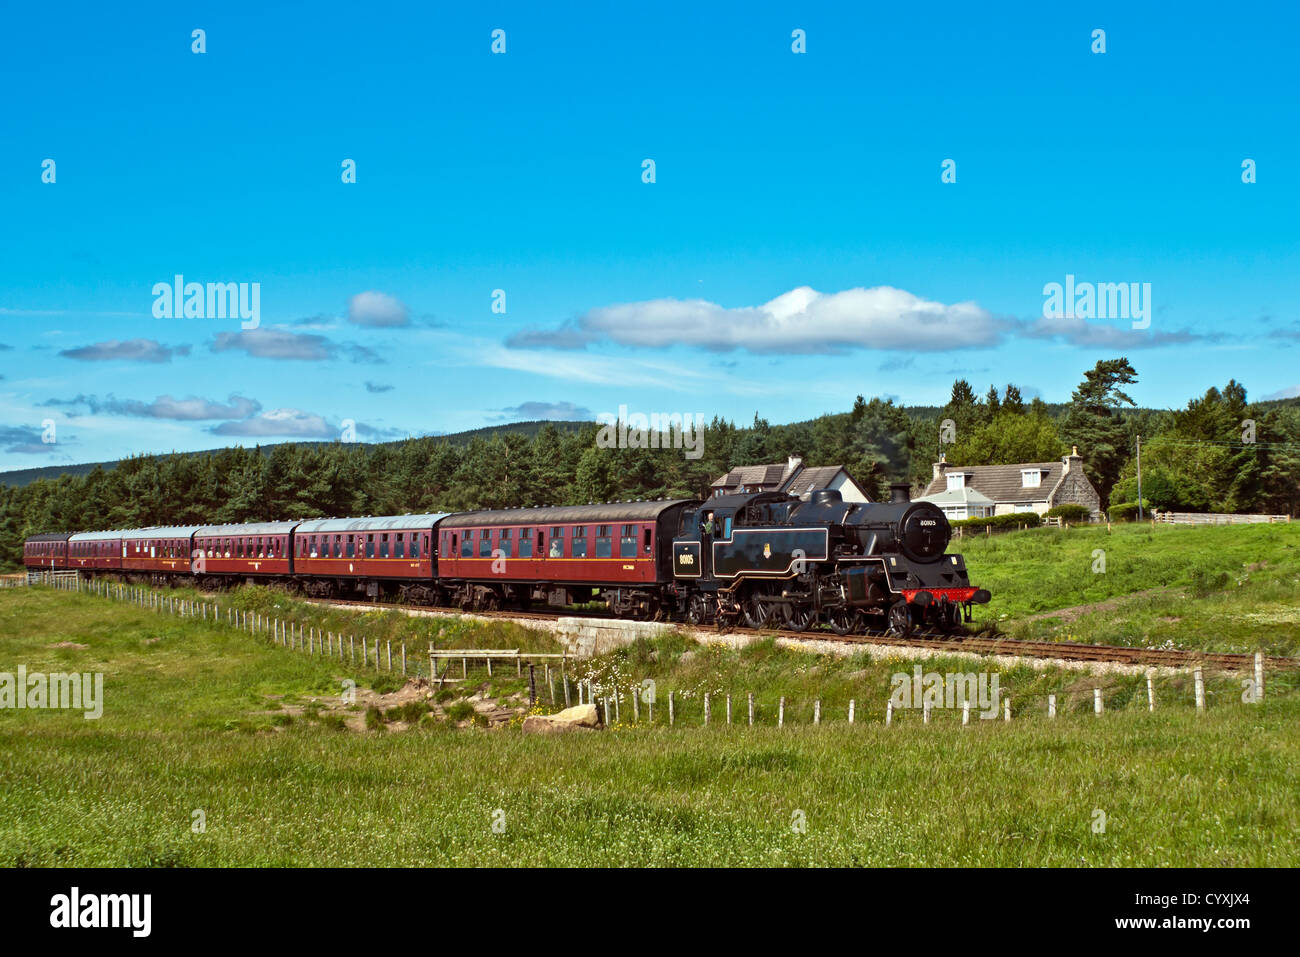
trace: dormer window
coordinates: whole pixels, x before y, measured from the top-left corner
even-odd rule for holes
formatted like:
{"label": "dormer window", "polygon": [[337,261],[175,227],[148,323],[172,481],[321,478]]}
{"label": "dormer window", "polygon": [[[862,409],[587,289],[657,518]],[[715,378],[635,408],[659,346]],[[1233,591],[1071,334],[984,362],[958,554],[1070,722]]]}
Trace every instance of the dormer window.
{"label": "dormer window", "polygon": [[1021,470],[1022,482],[1022,488],[1036,488],[1041,486],[1042,472],[1040,469],[1025,469]]}
{"label": "dormer window", "polygon": [[947,483],[947,491],[959,490],[965,487],[965,473],[950,473],[946,475]]}

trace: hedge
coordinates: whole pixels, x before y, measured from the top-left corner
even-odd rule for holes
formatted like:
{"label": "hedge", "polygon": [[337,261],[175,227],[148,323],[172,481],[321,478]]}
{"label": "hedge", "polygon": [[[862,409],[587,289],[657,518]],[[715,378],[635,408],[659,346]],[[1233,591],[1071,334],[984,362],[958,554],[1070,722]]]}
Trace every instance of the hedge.
{"label": "hedge", "polygon": [[1089,520],[1091,516],[1091,510],[1086,506],[1071,503],[1058,505],[1048,510],[1046,514],[1049,517],[1058,517],[1067,522],[1084,522]]}
{"label": "hedge", "polygon": [[993,528],[1038,527],[1041,523],[1041,516],[1036,512],[1025,512],[1021,513],[1007,514],[950,521],[950,526],[976,529]]}

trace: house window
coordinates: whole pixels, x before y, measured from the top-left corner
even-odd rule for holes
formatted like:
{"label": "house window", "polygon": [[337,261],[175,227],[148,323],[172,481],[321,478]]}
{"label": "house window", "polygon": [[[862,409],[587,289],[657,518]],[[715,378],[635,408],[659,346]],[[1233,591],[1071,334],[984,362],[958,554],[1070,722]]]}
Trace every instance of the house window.
{"label": "house window", "polygon": [[965,487],[965,473],[951,473],[946,476],[947,480],[947,491],[959,490]]}
{"label": "house window", "polygon": [[1026,513],[1036,511],[1031,504],[1016,504],[1014,507],[1014,513]]}
{"label": "house window", "polygon": [[1042,472],[1038,469],[1021,470],[1022,482],[1022,488],[1036,488],[1041,486]]}

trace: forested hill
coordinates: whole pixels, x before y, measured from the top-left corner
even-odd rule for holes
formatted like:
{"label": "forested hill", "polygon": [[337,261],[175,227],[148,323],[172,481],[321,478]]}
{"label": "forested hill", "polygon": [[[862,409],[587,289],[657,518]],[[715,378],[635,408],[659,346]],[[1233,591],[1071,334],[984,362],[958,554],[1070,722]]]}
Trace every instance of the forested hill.
{"label": "forested hill", "polygon": [[[535,420],[491,426],[450,434],[432,434],[433,438],[455,445],[465,445],[475,437],[489,438],[500,433],[516,432],[532,438],[546,425],[551,425],[562,431],[575,431],[583,427],[586,422]],[[39,479],[56,479],[63,475],[78,477],[88,475],[97,468],[107,470],[114,468],[119,464],[118,460],[42,467],[0,472],[0,485],[21,487]],[[157,457],[165,458],[172,454],[201,455],[213,455],[223,450],[214,449],[183,453],[167,453]],[[276,444],[267,444],[254,447],[260,454],[268,455]],[[307,442],[284,443],[311,447],[334,444],[329,442]],[[397,445],[409,440],[395,440],[376,444]]]}
{"label": "forested hill", "polygon": [[1178,410],[1137,409],[1124,391],[1138,376],[1126,359],[1111,359],[1088,371],[1067,406],[1051,407],[1039,400],[1026,403],[1014,384],[978,397],[966,380],[955,381],[948,405],[923,411],[858,396],[850,411],[826,414],[806,422],[775,426],[760,417],[744,428],[716,418],[706,426],[698,456],[686,448],[608,448],[596,423],[531,423],[496,426],[451,436],[423,437],[379,445],[352,443],[295,443],[132,458],[107,466],[0,488],[0,563],[11,567],[21,562],[21,543],[28,534],[53,531],[470,509],[706,495],[713,479],[737,465],[779,462],[798,454],[809,466],[843,464],[872,497],[885,498],[891,481],[908,480],[918,489],[929,481],[940,447],[953,465],[1052,461],[1077,444],[1087,473],[1106,504],[1136,500],[1136,436],[1142,435],[1142,492],[1147,506],[1192,511],[1254,511],[1295,514],[1300,506],[1300,399],[1250,404],[1240,383],[1211,387]]}

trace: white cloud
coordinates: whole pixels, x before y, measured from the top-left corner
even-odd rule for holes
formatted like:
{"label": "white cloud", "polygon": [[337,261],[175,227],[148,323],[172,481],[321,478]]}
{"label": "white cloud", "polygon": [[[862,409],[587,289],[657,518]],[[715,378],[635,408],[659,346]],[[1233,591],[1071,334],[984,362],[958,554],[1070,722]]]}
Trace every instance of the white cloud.
{"label": "white cloud", "polygon": [[931,351],[996,345],[1012,323],[996,317],[972,301],[948,304],[923,299],[909,292],[892,287],[855,288],[827,295],[804,285],[759,306],[728,308],[703,299],[686,300],[669,298],[599,307],[556,329],[524,331],[511,338],[510,345],[523,347],[578,348],[598,340],[643,347],[693,346],[716,350],[746,349],[753,352],[815,354],[859,348]]}
{"label": "white cloud", "polygon": [[376,291],[366,291],[353,296],[349,301],[348,320],[357,325],[380,327],[406,326],[410,322],[408,309],[400,300],[388,294]]}
{"label": "white cloud", "polygon": [[1264,396],[1264,401],[1292,398],[1300,397],[1300,385],[1293,385],[1295,386],[1287,387]]}
{"label": "white cloud", "polygon": [[268,411],[252,418],[236,422],[226,422],[209,430],[214,434],[236,436],[279,436],[305,438],[339,438],[340,430],[331,425],[321,416],[288,407]]}

